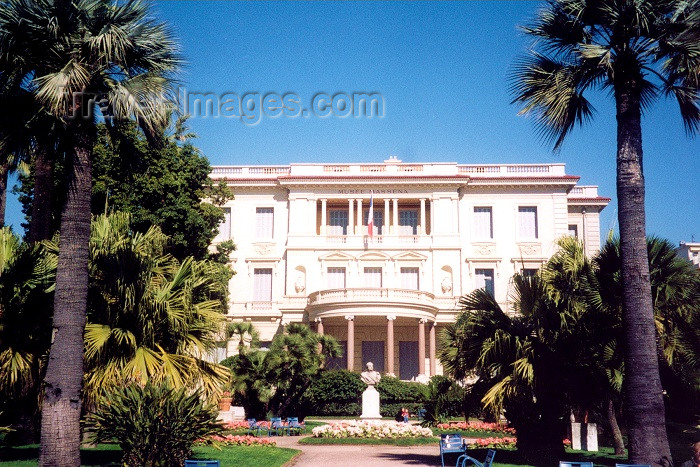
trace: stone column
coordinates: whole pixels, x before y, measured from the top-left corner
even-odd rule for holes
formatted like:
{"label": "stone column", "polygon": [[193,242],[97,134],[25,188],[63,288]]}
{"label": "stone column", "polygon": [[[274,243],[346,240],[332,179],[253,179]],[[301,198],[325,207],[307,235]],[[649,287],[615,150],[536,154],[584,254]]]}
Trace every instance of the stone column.
{"label": "stone column", "polygon": [[355,234],[358,235],[362,235],[363,217],[362,203],[362,199],[358,199],[357,202],[357,223],[356,221],[357,226]]}
{"label": "stone column", "polygon": [[384,199],[384,223],[382,229],[382,235],[386,235],[390,233],[390,208],[389,199]]}
{"label": "stone column", "polygon": [[322,235],[326,235],[327,217],[327,199],[321,199],[321,217],[320,234]]}
{"label": "stone column", "polygon": [[418,328],[418,353],[419,373],[419,377],[421,376],[425,377],[426,374],[425,369],[425,324],[427,320],[423,318],[419,319]]}
{"label": "stone column", "polygon": [[[323,335],[324,331],[322,319],[317,317],[316,319],[315,317],[315,321],[317,324],[317,332],[319,335]],[[318,342],[317,347],[317,352],[320,353],[322,352],[322,344]]]}
{"label": "stone column", "polygon": [[431,230],[431,235],[435,235],[435,203],[433,199],[430,200],[431,221],[430,232]]}
{"label": "stone column", "polygon": [[430,372],[430,376],[434,376],[436,373],[436,322],[433,321],[430,325],[429,332],[429,350]]}
{"label": "stone column", "polygon": [[391,376],[395,376],[394,369],[394,321],[397,317],[393,315],[388,315],[387,318],[387,366],[386,373]]}
{"label": "stone column", "polygon": [[398,223],[399,225],[398,206],[398,199],[394,198],[396,199],[392,199],[393,205],[393,215],[392,228],[392,232],[395,236],[399,234],[399,228]]}
{"label": "stone column", "polygon": [[346,315],[345,318],[347,321],[347,371],[354,371],[354,315]]}
{"label": "stone column", "polygon": [[353,214],[354,200],[350,199],[348,201],[349,208],[348,212],[348,216],[347,235],[353,235],[354,225],[354,218]]}
{"label": "stone column", "polygon": [[420,202],[420,230],[419,235],[425,235],[426,233],[426,206],[425,199],[421,197]]}

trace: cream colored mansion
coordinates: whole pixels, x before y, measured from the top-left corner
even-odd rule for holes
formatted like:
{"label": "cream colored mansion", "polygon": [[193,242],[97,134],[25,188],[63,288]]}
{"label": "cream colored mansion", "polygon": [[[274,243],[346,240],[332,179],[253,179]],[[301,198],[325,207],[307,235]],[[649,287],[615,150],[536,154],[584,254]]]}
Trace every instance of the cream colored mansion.
{"label": "cream colored mansion", "polygon": [[[352,370],[360,370],[364,362],[373,361],[376,370],[405,379],[422,379],[442,372],[436,359],[436,340],[442,326],[456,319],[458,297],[480,287],[491,291],[502,306],[507,307],[510,278],[516,272],[533,273],[552,255],[556,238],[573,234],[582,240],[589,255],[600,247],[599,213],[611,199],[598,196],[597,186],[577,186],[579,177],[566,174],[564,164],[479,165],[451,163],[404,163],[392,157],[382,163],[314,164],[299,163],[282,166],[214,166],[211,179],[225,180],[236,198],[225,204],[225,220],[215,241],[233,239],[237,247],[231,258],[235,274],[230,282],[230,319],[252,321],[265,344],[289,322],[306,322],[319,332],[334,336],[344,347],[344,356],[332,364]],[[374,227],[371,236],[367,230],[370,208]]]}

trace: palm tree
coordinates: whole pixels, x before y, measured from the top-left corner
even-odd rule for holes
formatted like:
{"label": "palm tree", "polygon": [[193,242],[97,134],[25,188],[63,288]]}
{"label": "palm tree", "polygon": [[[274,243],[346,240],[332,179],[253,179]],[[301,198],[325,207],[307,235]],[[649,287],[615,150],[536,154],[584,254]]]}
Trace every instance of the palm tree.
{"label": "palm tree", "polygon": [[275,393],[270,402],[271,409],[278,415],[286,415],[290,408],[295,407],[302,395],[326,367],[326,362],[328,358],[340,357],[341,351],[340,346],[332,336],[318,334],[302,323],[291,323],[286,328],[284,333],[275,337],[265,358],[268,371],[268,381],[272,381],[276,387]]}
{"label": "palm tree", "polygon": [[238,353],[240,354],[246,351],[247,348],[257,348],[259,344],[259,333],[251,322],[241,321],[243,322],[238,322],[228,323],[226,327],[225,336],[227,341],[233,337],[236,337],[238,341]]}
{"label": "palm tree", "polygon": [[518,448],[528,457],[543,459],[543,455],[556,455],[563,452],[562,436],[565,432],[561,420],[566,414],[566,388],[576,385],[580,378],[575,365],[576,334],[581,317],[581,309],[563,300],[558,302],[549,296],[546,285],[538,275],[530,277],[514,275],[511,295],[514,313],[504,311],[489,292],[483,289],[476,290],[460,299],[461,313],[442,335],[439,356],[447,374],[459,380],[470,374],[477,378],[473,385],[485,385],[487,389],[482,404],[498,416],[503,410],[518,432]]}
{"label": "palm tree", "polygon": [[50,322],[56,267],[56,256],[47,255],[42,246],[23,243],[11,232],[9,227],[0,228],[0,392],[4,411],[12,418],[14,427],[30,442],[34,442],[38,426],[39,397],[50,341]]}
{"label": "palm tree", "polygon": [[166,125],[164,108],[170,91],[171,75],[179,66],[175,44],[165,28],[148,17],[148,6],[138,2],[113,3],[106,0],[7,0],[0,10],[0,76],[3,82],[23,82],[49,113],[63,120],[67,135],[68,193],[61,216],[61,241],[57,272],[52,343],[45,380],[45,395],[43,408],[40,465],[79,466],[81,391],[83,376],[83,336],[87,304],[89,239],[90,235],[91,155],[95,134],[95,110],[99,109],[109,119],[135,118],[143,128],[149,130]]}
{"label": "palm tree", "polygon": [[522,114],[533,114],[545,137],[553,141],[557,150],[573,127],[591,118],[593,109],[583,93],[592,88],[608,89],[615,100],[617,124],[617,188],[622,259],[623,306],[626,371],[625,390],[628,411],[630,461],[665,466],[671,459],[665,426],[664,408],[655,345],[653,309],[645,244],[644,181],[642,163],[641,113],[661,91],[676,98],[687,132],[694,133],[700,128],[698,34],[700,26],[700,3],[696,0],[549,0],[532,25],[523,29],[536,40],[529,55],[518,64],[513,75],[514,102],[522,104]]}
{"label": "palm tree", "polygon": [[90,407],[113,387],[134,382],[144,384],[148,381],[158,383],[166,380],[176,389],[198,387],[209,400],[213,400],[223,382],[229,378],[226,367],[208,362],[204,358],[214,347],[223,318],[220,301],[202,298],[218,287],[214,265],[207,261],[196,261],[189,258],[179,262],[165,252],[169,239],[156,227],[152,227],[145,233],[133,233],[129,216],[125,212],[95,217],[92,224],[90,259],[90,290],[88,296],[88,321],[85,334],[86,370],[84,390],[86,404]]}

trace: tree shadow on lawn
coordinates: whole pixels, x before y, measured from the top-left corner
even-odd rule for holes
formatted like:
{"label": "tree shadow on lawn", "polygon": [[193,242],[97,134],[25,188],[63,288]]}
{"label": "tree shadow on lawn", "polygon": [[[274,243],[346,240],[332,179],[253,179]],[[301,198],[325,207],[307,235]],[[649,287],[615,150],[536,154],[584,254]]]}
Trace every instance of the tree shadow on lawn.
{"label": "tree shadow on lawn", "polygon": [[[117,446],[110,445],[102,445],[96,448],[81,449],[81,462],[82,466],[117,466],[121,465],[122,450]],[[10,462],[29,461],[37,461],[39,456],[39,445],[25,445],[27,446],[8,447],[0,448],[0,461]]]}

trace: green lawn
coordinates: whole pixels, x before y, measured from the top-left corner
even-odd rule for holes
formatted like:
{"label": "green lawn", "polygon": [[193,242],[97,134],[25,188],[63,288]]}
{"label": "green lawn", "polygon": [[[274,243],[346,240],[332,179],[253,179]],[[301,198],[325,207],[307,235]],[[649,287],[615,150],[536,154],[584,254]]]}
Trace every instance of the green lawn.
{"label": "green lawn", "polygon": [[[284,465],[301,452],[294,449],[273,447],[247,446],[228,446],[220,450],[213,447],[195,447],[193,458],[198,459],[219,459],[222,466],[230,466],[251,467],[266,466],[275,467]],[[38,459],[38,445],[28,445],[19,447],[0,449],[0,466],[13,467],[36,467]],[[121,451],[117,445],[100,445],[96,448],[90,449],[81,449],[81,456],[84,466],[120,466]]]}

